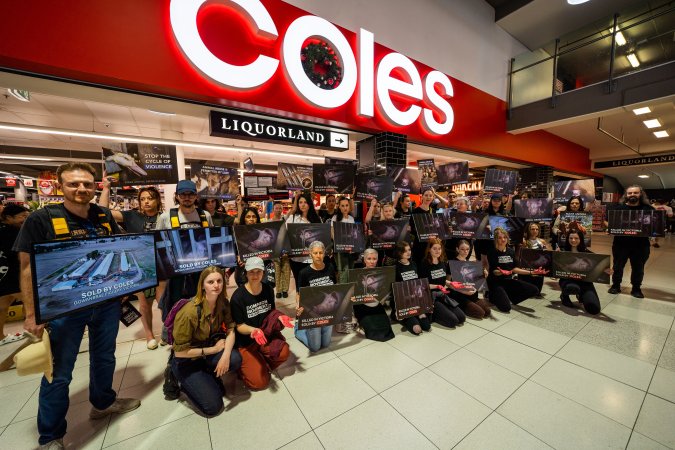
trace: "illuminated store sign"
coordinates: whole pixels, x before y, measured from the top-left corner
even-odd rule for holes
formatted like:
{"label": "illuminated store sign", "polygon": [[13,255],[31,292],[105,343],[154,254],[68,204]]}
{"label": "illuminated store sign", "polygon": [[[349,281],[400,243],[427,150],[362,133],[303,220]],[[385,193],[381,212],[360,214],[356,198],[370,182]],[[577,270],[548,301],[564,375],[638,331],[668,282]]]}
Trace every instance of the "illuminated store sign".
{"label": "illuminated store sign", "polygon": [[334,132],[312,127],[308,127],[290,123],[275,121],[237,114],[215,111],[211,111],[210,116],[210,136],[229,137],[235,137],[248,140],[278,142],[285,142],[297,145],[342,151],[347,150],[349,146],[349,134]]}
{"label": "illuminated store sign", "polygon": [[675,162],[675,154],[664,154],[666,155],[642,156],[644,157],[622,159],[618,160],[600,161],[594,162],[594,169],[604,168],[621,167],[644,165],[664,163],[671,163]]}
{"label": "illuminated store sign", "polygon": [[[295,93],[307,103],[322,108],[331,109],[343,106],[357,93],[357,115],[368,119],[375,115],[375,101],[383,116],[394,125],[407,126],[419,121],[430,134],[441,135],[449,134],[454,124],[454,111],[447,98],[454,95],[452,83],[446,75],[438,71],[431,71],[422,78],[414,63],[404,55],[394,52],[386,54],[375,68],[375,45],[374,34],[361,28],[358,33],[358,48],[356,54],[343,34],[335,25],[319,17],[308,15],[295,19],[281,37],[270,13],[259,0],[229,0],[235,5],[256,35],[274,39],[283,39],[279,54],[276,58],[259,54],[253,62],[243,65],[230,64],[214,55],[204,42],[198,30],[197,15],[207,0],[171,0],[170,17],[173,33],[184,54],[194,67],[220,85],[233,89],[246,91],[265,85],[279,70],[283,71]],[[317,39],[325,41],[341,66],[340,80],[328,86],[311,80],[302,64],[307,41]]]}

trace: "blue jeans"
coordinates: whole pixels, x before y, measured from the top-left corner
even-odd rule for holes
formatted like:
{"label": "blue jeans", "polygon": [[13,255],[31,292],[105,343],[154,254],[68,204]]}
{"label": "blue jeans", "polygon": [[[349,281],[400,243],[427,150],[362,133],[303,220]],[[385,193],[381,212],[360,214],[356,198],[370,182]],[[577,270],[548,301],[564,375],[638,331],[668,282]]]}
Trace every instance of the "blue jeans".
{"label": "blue jeans", "polygon": [[298,321],[296,319],[295,332],[295,337],[311,350],[311,352],[316,352],[322,348],[326,348],[330,345],[333,327],[334,326],[326,326],[318,328],[299,330],[297,325]]}
{"label": "blue jeans", "polygon": [[[224,387],[214,372],[223,353],[222,351],[216,354],[194,359],[173,357],[172,362],[172,370],[179,382],[181,388],[200,411],[209,416],[215,416],[222,410],[223,406]],[[237,349],[232,349],[230,356],[229,372],[238,371],[242,361],[241,355]]]}
{"label": "blue jeans", "polygon": [[115,369],[115,350],[121,312],[121,302],[117,299],[93,308],[83,310],[49,322],[51,346],[53,357],[53,380],[50,384],[45,377],[42,378],[39,395],[38,426],[40,445],[65,436],[67,427],[66,416],[69,406],[69,388],[75,363],[86,325],[89,331],[90,380],[89,391],[89,400],[96,409],[103,410],[112,405],[116,398],[116,393],[112,388],[113,377]]}

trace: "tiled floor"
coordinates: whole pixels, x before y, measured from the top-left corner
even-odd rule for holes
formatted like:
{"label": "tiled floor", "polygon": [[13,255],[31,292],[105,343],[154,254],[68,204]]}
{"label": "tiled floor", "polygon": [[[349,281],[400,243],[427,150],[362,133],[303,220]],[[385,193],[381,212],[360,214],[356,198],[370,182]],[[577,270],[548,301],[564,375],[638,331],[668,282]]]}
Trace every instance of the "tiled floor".
{"label": "tiled floor", "polygon": [[[119,331],[115,385],[122,395],[142,398],[143,406],[132,413],[94,422],[87,419],[88,356],[84,342],[72,383],[68,434],[64,440],[69,448],[126,448],[139,449],[208,448],[221,449],[422,448],[495,449],[597,448],[648,449],[675,448],[675,271],[675,238],[668,237],[660,249],[653,249],[646,271],[645,300],[606,293],[607,286],[598,286],[604,311],[596,317],[560,306],[556,283],[547,281],[544,300],[529,300],[508,314],[495,313],[493,319],[469,322],[454,331],[434,325],[432,331],[417,338],[395,326],[397,337],[388,343],[375,343],[354,335],[336,335],[330,349],[312,355],[286,330],[293,355],[276,373],[270,388],[261,392],[249,392],[233,377],[229,378],[225,412],[212,420],[199,416],[186,401],[165,401],[161,389],[168,350],[146,351],[139,323]],[[14,450],[35,448],[38,376],[18,378],[14,371],[0,373],[0,448]],[[600,253],[609,252],[609,237],[594,235],[593,250]]]}

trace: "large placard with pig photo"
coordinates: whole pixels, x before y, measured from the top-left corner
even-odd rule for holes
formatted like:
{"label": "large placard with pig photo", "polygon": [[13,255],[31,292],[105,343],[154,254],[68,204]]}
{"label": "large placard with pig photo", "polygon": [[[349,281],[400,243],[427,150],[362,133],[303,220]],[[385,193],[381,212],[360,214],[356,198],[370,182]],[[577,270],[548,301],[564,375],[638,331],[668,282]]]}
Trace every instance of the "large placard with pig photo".
{"label": "large placard with pig photo", "polygon": [[309,246],[312,242],[319,241],[323,243],[325,248],[329,248],[332,242],[331,237],[331,228],[330,223],[287,223],[287,234],[290,246],[289,256],[309,256]]}
{"label": "large placard with pig photo", "polygon": [[298,319],[298,330],[307,329],[339,324],[351,321],[353,313],[352,303],[351,299],[354,295],[354,283],[344,283],[325,286],[303,287],[300,288],[300,305],[303,309],[302,313]]}
{"label": "large placard with pig photo", "polygon": [[352,269],[348,271],[348,281],[355,284],[355,302],[362,302],[375,300],[382,303],[389,298],[392,292],[392,285],[395,281],[396,275],[395,267],[391,266],[383,267],[356,269]]}
{"label": "large placard with pig photo", "polygon": [[170,145],[123,143],[111,143],[102,146],[103,159],[105,170],[113,186],[124,186],[158,184],[174,184],[178,182],[178,173],[176,157],[176,147]]}
{"label": "large placard with pig photo", "polygon": [[406,318],[423,314],[428,314],[433,312],[433,303],[427,277],[426,278],[416,279],[392,283],[393,291],[396,308],[395,314],[397,320],[402,320]]}

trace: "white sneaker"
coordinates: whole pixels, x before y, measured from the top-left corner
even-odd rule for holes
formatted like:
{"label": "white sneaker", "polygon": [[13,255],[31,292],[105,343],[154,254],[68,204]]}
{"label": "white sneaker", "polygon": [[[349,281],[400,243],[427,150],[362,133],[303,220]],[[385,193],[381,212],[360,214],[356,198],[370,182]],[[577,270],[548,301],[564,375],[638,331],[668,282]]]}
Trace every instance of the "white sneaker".
{"label": "white sneaker", "polygon": [[93,407],[90,412],[90,419],[100,419],[105,417],[111,414],[121,414],[137,409],[141,404],[140,400],[136,399],[128,398],[120,398],[118,397],[111,406],[103,410],[99,410]]}
{"label": "white sneaker", "polygon": [[158,342],[154,339],[148,340],[146,345],[148,350],[154,350],[158,348]]}
{"label": "white sneaker", "polygon": [[39,445],[38,449],[41,450],[57,450],[64,449],[63,439],[58,439],[48,442],[47,444]]}

